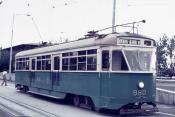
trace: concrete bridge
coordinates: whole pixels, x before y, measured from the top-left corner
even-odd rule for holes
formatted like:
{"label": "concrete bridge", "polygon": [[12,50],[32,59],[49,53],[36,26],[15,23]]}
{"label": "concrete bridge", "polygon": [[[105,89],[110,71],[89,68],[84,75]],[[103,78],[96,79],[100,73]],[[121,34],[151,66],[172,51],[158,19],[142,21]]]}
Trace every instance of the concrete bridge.
{"label": "concrete bridge", "polygon": [[157,94],[156,101],[163,104],[175,105],[175,80],[169,80],[161,79],[157,79],[156,82],[157,88],[156,88],[157,90]]}

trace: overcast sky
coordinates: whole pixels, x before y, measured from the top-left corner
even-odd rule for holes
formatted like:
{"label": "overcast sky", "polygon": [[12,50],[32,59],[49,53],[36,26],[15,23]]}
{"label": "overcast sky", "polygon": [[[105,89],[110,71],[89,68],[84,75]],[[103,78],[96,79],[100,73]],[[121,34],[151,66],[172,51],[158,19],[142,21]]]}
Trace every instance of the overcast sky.
{"label": "overcast sky", "polygon": [[[86,34],[87,31],[94,30],[98,30],[112,25],[112,8],[113,0],[4,0],[0,6],[0,46],[5,48],[10,46],[10,39],[11,39],[13,15],[15,13],[13,30],[14,29],[13,41],[13,45],[16,45],[26,43],[37,43],[43,41],[61,42],[60,39],[67,38],[70,40],[74,40],[81,37]],[[147,23],[138,25],[139,33],[155,39],[157,40],[165,34],[171,37],[175,35],[175,13],[174,15],[175,7],[175,0],[116,0],[116,24],[121,24],[140,20],[145,19]],[[130,29],[119,29],[118,27],[117,32],[130,31]],[[112,32],[109,30],[103,33]],[[27,16],[24,14],[29,14],[32,16]]]}

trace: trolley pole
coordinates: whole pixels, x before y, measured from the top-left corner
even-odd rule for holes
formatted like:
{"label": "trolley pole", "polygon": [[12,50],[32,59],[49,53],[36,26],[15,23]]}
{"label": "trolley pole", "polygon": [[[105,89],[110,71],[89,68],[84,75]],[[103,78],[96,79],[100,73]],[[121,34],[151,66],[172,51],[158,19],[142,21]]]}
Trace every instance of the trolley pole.
{"label": "trolley pole", "polygon": [[39,36],[41,41],[43,42],[43,39],[40,32],[38,27],[33,17],[31,17],[35,28],[36,28],[36,30]]}
{"label": "trolley pole", "polygon": [[115,21],[115,14],[116,4],[116,0],[114,0],[113,3],[113,12],[112,25],[112,33],[116,32]]}

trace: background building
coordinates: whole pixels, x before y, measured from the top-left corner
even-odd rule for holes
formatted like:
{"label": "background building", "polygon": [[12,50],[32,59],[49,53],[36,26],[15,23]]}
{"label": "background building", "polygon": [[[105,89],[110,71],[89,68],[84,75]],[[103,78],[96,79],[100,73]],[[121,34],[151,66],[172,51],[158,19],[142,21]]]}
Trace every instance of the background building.
{"label": "background building", "polygon": [[[14,72],[15,64],[15,57],[16,53],[20,52],[21,51],[27,50],[40,47],[42,46],[46,46],[47,44],[48,43],[43,43],[41,44],[23,44],[15,46],[12,47],[13,51],[12,62],[12,72]],[[2,49],[0,46],[0,72],[4,71],[4,70],[8,71],[9,70],[10,52],[10,47],[8,48]]]}

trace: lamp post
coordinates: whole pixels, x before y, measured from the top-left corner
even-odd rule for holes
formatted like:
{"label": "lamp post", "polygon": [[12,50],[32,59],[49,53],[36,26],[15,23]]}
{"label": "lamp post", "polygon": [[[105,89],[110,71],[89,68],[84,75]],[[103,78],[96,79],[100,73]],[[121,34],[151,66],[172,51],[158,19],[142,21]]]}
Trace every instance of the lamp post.
{"label": "lamp post", "polygon": [[10,79],[8,80],[11,80],[12,64],[12,60],[13,52],[12,53],[13,49],[12,51],[13,41],[14,27],[15,16],[22,15],[26,16],[30,16],[30,14],[13,14],[12,25],[11,38],[11,42],[10,46],[11,44],[10,49],[10,55],[9,68],[9,73]]}

